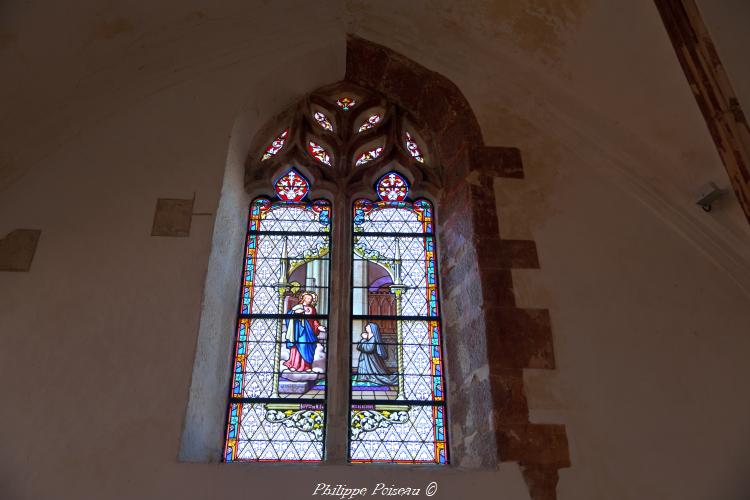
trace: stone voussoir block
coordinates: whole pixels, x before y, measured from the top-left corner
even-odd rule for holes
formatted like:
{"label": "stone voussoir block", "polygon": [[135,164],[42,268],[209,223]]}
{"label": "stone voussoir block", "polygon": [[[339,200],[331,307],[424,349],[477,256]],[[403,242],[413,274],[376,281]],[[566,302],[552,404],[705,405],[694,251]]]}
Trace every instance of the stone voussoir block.
{"label": "stone voussoir block", "polygon": [[470,188],[471,192],[471,209],[475,232],[479,238],[496,238],[499,234],[499,226],[492,180],[489,176],[480,181],[484,181],[478,185],[471,184]]}
{"label": "stone voussoir block", "polygon": [[508,240],[497,237],[486,236],[482,237],[481,236],[476,239],[476,244],[477,257],[480,268],[484,271],[490,269],[539,269],[539,263],[536,243],[532,240]]}
{"label": "stone voussoir block", "polygon": [[491,269],[482,271],[482,296],[484,303],[490,304],[495,303],[499,303],[511,307],[516,305],[512,273],[509,269]]}
{"label": "stone voussoir block", "polygon": [[495,366],[490,369],[489,379],[493,403],[493,426],[496,427],[511,424],[523,424],[528,423],[529,415],[528,405],[523,386],[523,373],[521,369],[509,370],[505,369],[501,370]]}
{"label": "stone voussoir block", "polygon": [[360,38],[353,36],[349,36],[347,41],[346,66],[346,80],[362,86],[380,89],[383,76],[390,59],[389,51],[383,47],[368,42]]}
{"label": "stone voussoir block", "polygon": [[528,488],[531,500],[557,500],[556,489],[559,478],[558,468],[553,466],[543,465],[522,465],[522,472]]}
{"label": "stone voussoir block", "polygon": [[570,467],[570,462],[567,438],[564,425],[554,424],[513,424],[496,427],[495,431],[498,451],[501,461],[515,461],[525,464],[541,465],[558,468]]}

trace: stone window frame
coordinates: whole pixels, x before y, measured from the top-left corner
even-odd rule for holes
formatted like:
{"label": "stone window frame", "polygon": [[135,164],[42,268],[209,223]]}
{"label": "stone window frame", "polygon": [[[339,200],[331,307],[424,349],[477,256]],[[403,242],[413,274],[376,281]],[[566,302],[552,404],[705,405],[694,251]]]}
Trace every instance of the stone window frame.
{"label": "stone window frame", "polygon": [[[314,90],[298,102],[272,119],[256,134],[245,164],[245,190],[254,199],[260,196],[275,198],[273,182],[293,168],[301,173],[310,183],[309,199],[327,199],[332,205],[331,260],[327,342],[329,354],[327,373],[325,457],[321,464],[348,464],[349,434],[349,389],[350,358],[346,354],[349,349],[351,322],[351,291],[352,207],[355,199],[376,199],[375,184],[387,172],[396,171],[409,181],[411,199],[426,198],[433,204],[435,227],[439,227],[440,209],[438,205],[442,174],[439,158],[431,152],[432,134],[412,115],[377,92],[345,81]],[[324,147],[331,160],[331,165],[324,165],[307,151],[310,140]],[[360,153],[377,145],[383,145],[384,151],[375,159],[360,166],[354,164]],[[283,147],[271,157],[263,159],[267,147],[284,129],[289,131]],[[418,161],[409,154],[404,143],[407,130],[414,137],[424,157],[424,161]],[[380,113],[382,117],[377,126],[363,132],[357,132],[358,126],[370,111]],[[322,111],[332,123],[334,131],[325,131],[312,116],[316,111]],[[357,104],[346,111],[337,108],[336,101],[343,96],[352,96]],[[450,401],[447,405],[447,434],[450,435]],[[399,464],[399,467],[422,467],[439,464]],[[443,352],[443,365],[448,372],[450,363]],[[438,228],[435,233],[439,257],[440,233]],[[443,374],[444,382],[450,387],[449,375]],[[451,443],[448,439],[449,464]]]}
{"label": "stone window frame", "polygon": [[[461,91],[446,78],[385,47],[351,35],[347,40],[345,85],[364,89],[400,107],[424,130],[429,130],[430,151],[440,160],[441,172],[437,189],[424,194],[435,204],[441,288],[445,374],[448,391],[450,469],[493,469],[501,462],[518,462],[533,500],[555,499],[559,468],[570,467],[567,437],[564,425],[531,423],[523,382],[523,369],[555,369],[549,310],[517,308],[513,287],[512,269],[540,268],[535,241],[501,239],[493,185],[495,177],[523,179],[523,165],[519,149],[485,145],[476,117]],[[179,456],[182,461],[218,461],[221,457],[228,390],[232,328],[222,331],[210,327],[211,317],[204,306]],[[342,207],[334,186],[313,179],[312,198],[325,198]],[[245,172],[246,196],[256,197],[253,168],[259,150],[252,148]],[[340,453],[327,447],[328,460],[320,466],[346,463],[345,447]],[[261,130],[257,137],[275,137],[284,118],[283,114],[273,121],[273,130]],[[330,388],[328,406],[336,405],[333,396],[348,397],[348,387]],[[334,252],[347,250],[351,244],[334,239]],[[370,191],[349,193],[352,198],[371,196]],[[224,403],[217,413],[216,401],[223,398]],[[304,467],[308,464],[282,464],[291,467]],[[347,259],[337,259],[343,266]]]}

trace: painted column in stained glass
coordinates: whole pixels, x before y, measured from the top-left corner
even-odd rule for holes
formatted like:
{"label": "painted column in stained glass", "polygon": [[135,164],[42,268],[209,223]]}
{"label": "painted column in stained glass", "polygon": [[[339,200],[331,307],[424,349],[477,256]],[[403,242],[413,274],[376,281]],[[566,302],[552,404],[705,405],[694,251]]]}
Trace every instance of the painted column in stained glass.
{"label": "painted column in stained glass", "polygon": [[382,177],[376,187],[379,201],[356,200],[353,209],[353,267],[351,353],[351,393],[349,459],[353,462],[431,463],[448,463],[441,334],[432,204],[426,200],[408,201],[409,184],[399,173],[391,172]]}
{"label": "painted column in stained glass", "polygon": [[232,375],[224,457],[224,461],[281,461],[310,462],[321,461],[323,456],[326,391],[326,342],[327,336],[331,206],[326,200],[306,201],[310,183],[293,168],[275,183],[277,199],[258,198],[252,202],[250,210]]}

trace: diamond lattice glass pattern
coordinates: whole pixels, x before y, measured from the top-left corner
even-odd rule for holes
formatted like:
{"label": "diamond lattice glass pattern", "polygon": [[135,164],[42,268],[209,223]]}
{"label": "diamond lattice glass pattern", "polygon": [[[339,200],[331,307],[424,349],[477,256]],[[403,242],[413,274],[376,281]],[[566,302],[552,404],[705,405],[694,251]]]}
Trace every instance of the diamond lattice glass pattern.
{"label": "diamond lattice glass pattern", "polygon": [[224,460],[229,461],[321,461],[323,454],[323,440],[325,417],[329,287],[331,206],[327,201],[285,201],[279,192],[280,201],[258,198],[251,205],[247,236],[241,297],[234,348],[234,357]]}
{"label": "diamond lattice glass pattern", "polygon": [[378,188],[399,190],[395,201],[385,193],[380,201],[356,200],[353,209],[353,269],[351,343],[351,391],[349,460],[353,462],[431,463],[448,463],[445,417],[446,413],[435,245],[431,204],[427,200],[407,201],[409,185],[402,176],[386,174],[380,181]]}
{"label": "diamond lattice glass pattern", "polygon": [[325,413],[325,407],[321,404],[281,404],[231,403],[229,411],[228,443],[225,453],[225,461],[308,462],[318,462],[322,460]]}
{"label": "diamond lattice glass pattern", "polygon": [[373,404],[369,405],[353,405],[350,414],[351,438],[349,457],[352,462],[363,463],[371,462],[413,463],[447,463],[447,456],[445,420],[445,410],[443,406],[403,406],[384,404]]}

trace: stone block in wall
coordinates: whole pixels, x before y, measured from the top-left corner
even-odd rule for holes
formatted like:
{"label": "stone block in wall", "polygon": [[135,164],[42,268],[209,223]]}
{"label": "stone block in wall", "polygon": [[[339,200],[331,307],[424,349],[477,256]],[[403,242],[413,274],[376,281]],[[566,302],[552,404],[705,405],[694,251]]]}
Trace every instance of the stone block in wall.
{"label": "stone block in wall", "polygon": [[474,231],[478,238],[497,238],[499,231],[499,226],[493,184],[493,177],[487,176],[481,176],[475,181],[479,184],[471,184],[470,189],[471,209],[474,226]]}
{"label": "stone block in wall", "polygon": [[439,211],[440,226],[450,228],[442,231],[444,238],[449,237],[451,241],[455,240],[454,233],[464,239],[471,237],[473,233],[469,224],[467,224],[467,219],[471,217],[471,192],[468,186],[464,182],[462,186],[450,186],[445,189],[439,201],[440,213]]}
{"label": "stone block in wall", "polygon": [[442,131],[449,123],[449,119],[452,121],[456,115],[455,106],[456,99],[452,97],[456,91],[448,82],[437,79],[430,81],[423,81],[422,84],[424,90],[422,99],[417,104],[416,111],[420,117],[431,130],[435,133]]}
{"label": "stone block in wall", "polygon": [[[451,359],[459,380],[464,380],[469,374],[486,366],[487,362],[486,352],[483,348],[485,343],[483,318],[476,315],[468,315],[464,318],[450,319],[445,324],[445,341],[448,352],[451,353]],[[449,331],[451,336],[447,335]]]}
{"label": "stone block in wall", "polygon": [[492,419],[494,429],[509,425],[527,424],[529,419],[529,412],[528,403],[524,391],[523,373],[521,369],[513,370],[495,370],[490,372],[489,379],[491,388],[493,412]]}
{"label": "stone block in wall", "polygon": [[458,117],[450,122],[445,129],[435,134],[435,141],[440,158],[443,170],[443,179],[445,184],[457,182],[459,178],[469,173],[469,164],[468,157],[469,151],[473,144],[467,140],[465,131],[470,125],[470,120],[466,117]]}
{"label": "stone block in wall", "polygon": [[384,93],[395,98],[402,105],[414,104],[419,103],[422,95],[425,89],[424,78],[413,68],[414,64],[405,63],[400,64],[388,64],[381,83],[381,88]]}
{"label": "stone block in wall", "polygon": [[487,328],[487,351],[490,364],[490,372],[522,368],[554,369],[555,363],[549,312],[545,309],[524,309],[505,306],[501,304],[486,304],[484,309]]}
{"label": "stone block in wall", "polygon": [[539,269],[539,263],[536,245],[533,240],[506,240],[499,237],[483,237],[478,240],[476,246],[477,256],[479,264],[483,271],[487,269]]}
{"label": "stone block in wall", "polygon": [[190,233],[194,200],[192,199],[169,199],[159,198],[157,201],[151,236],[158,236],[183,237],[188,237]]}
{"label": "stone block in wall", "polygon": [[556,488],[559,478],[558,470],[555,467],[535,465],[522,465],[522,471],[523,475],[529,489],[530,497],[533,500],[557,500]]}
{"label": "stone block in wall", "polygon": [[367,86],[382,91],[381,82],[392,53],[383,47],[375,45],[357,37],[350,36],[347,42],[346,65],[346,80],[360,85]]}
{"label": "stone block in wall", "polygon": [[502,461],[515,461],[525,464],[531,464],[556,468],[570,467],[570,462],[567,438],[564,425],[555,424],[528,424],[507,425],[496,428],[497,447]]}
{"label": "stone block in wall", "polygon": [[516,300],[514,290],[513,276],[509,269],[490,269],[482,271],[482,291],[484,303],[491,304],[502,304],[508,306],[515,306]]}

